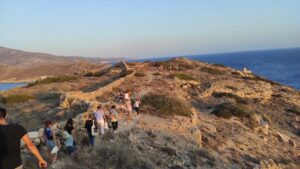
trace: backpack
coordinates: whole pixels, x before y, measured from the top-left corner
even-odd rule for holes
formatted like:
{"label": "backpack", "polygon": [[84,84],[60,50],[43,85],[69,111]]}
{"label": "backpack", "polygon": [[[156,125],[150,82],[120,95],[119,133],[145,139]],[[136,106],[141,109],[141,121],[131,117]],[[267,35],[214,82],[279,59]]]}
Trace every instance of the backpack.
{"label": "backpack", "polygon": [[53,134],[51,129],[50,128],[46,128],[44,131],[45,137],[46,135],[47,140],[52,140],[53,138]]}
{"label": "backpack", "polygon": [[92,134],[91,132],[92,136],[98,136],[98,134],[99,136],[98,129],[95,124],[93,119],[93,124],[91,128],[92,132],[91,130]]}

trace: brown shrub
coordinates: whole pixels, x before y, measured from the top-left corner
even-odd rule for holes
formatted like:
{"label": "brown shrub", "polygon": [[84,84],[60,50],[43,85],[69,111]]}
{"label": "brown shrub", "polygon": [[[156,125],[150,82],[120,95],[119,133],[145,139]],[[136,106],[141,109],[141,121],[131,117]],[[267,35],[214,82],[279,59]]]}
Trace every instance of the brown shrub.
{"label": "brown shrub", "polygon": [[176,98],[163,95],[150,94],[148,95],[147,95],[142,98],[142,102],[144,106],[148,106],[152,108],[158,115],[165,115],[169,116],[178,115],[185,116],[189,116],[192,114],[190,108],[190,106],[184,101]]}
{"label": "brown shrub", "polygon": [[218,69],[216,69],[208,67],[204,67],[200,69],[203,73],[204,72],[214,75],[221,75],[225,74],[225,72]]}

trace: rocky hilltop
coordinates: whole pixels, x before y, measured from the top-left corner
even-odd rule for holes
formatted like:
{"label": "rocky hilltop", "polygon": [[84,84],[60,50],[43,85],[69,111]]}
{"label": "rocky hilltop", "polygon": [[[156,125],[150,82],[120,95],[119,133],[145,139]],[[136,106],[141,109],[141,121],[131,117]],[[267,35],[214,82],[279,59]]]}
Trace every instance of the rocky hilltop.
{"label": "rocky hilltop", "polygon": [[[142,168],[146,169],[159,168],[179,169],[216,168],[255,168],[259,169],[292,168],[300,168],[300,92],[290,87],[285,86],[253,74],[249,71],[240,71],[221,65],[189,60],[185,58],[178,58],[167,61],[161,62],[143,62],[127,63],[123,62],[96,72],[90,72],[65,81],[61,80],[48,80],[22,88],[18,88],[2,93],[0,105],[6,107],[10,113],[11,120],[27,127],[29,131],[36,131],[42,127],[42,122],[49,119],[57,122],[62,129],[66,119],[72,117],[76,121],[75,125],[78,134],[77,153],[73,156],[66,155],[63,148],[59,155],[57,168],[87,169],[92,168]],[[84,120],[87,114],[93,112],[98,104],[105,106],[106,113],[111,105],[116,105],[119,115],[119,128],[117,133],[108,132],[103,136],[96,138],[96,145],[92,150],[86,141],[87,137],[83,127]],[[132,99],[139,97],[142,98],[141,115],[137,116],[134,112],[130,117],[125,112],[126,106],[118,101],[117,96],[119,89],[132,91]],[[24,149],[25,168],[35,168],[32,158]],[[33,138],[38,146],[40,143],[39,138]],[[41,153],[47,154],[41,145]]]}

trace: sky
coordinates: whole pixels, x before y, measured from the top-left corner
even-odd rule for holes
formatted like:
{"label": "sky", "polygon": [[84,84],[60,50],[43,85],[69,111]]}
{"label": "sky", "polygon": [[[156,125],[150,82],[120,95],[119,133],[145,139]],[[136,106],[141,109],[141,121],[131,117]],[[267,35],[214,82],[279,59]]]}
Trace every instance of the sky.
{"label": "sky", "polygon": [[59,55],[71,56],[104,57],[109,58],[114,57],[142,58],[175,56],[242,51],[284,48],[300,47],[300,0],[196,0],[0,0],[0,46],[28,51],[48,53]]}

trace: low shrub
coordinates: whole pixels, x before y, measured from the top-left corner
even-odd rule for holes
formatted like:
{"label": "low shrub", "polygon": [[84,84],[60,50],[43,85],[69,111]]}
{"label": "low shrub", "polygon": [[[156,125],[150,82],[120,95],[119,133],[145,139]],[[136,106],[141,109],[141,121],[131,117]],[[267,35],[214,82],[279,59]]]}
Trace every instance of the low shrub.
{"label": "low shrub", "polygon": [[182,74],[176,73],[178,74],[170,74],[169,77],[172,78],[176,77],[177,78],[183,80],[197,80],[195,78],[190,75],[186,74]]}
{"label": "low shrub", "polygon": [[154,76],[161,76],[161,73],[157,72],[153,73]]}
{"label": "low shrub", "polygon": [[166,96],[164,95],[151,94],[147,95],[142,98],[142,102],[144,106],[148,106],[152,108],[156,114],[157,113],[159,115],[165,115],[170,116],[177,115],[186,116],[190,116],[192,113],[190,109],[190,106],[186,102],[173,97]]}
{"label": "low shrub", "polygon": [[18,103],[25,102],[29,100],[34,99],[34,96],[23,94],[19,94],[17,95],[10,95],[6,97],[3,97],[1,100],[2,103],[7,104]]}
{"label": "low shrub", "polygon": [[88,72],[83,76],[90,77],[100,77],[104,75],[106,73],[103,71],[99,71],[95,72]]}
{"label": "low shrub", "polygon": [[226,87],[225,85],[226,88],[231,90],[234,91],[238,91],[238,89],[236,87],[227,85]]}
{"label": "low shrub", "polygon": [[247,100],[240,97],[232,93],[220,92],[214,92],[213,91],[212,96],[219,98],[225,97],[234,99],[237,103],[246,104],[248,103]]}
{"label": "low shrub", "polygon": [[261,81],[266,82],[271,84],[274,85],[278,85],[279,83],[266,79],[260,76],[254,75],[256,76],[250,77],[244,77],[242,78],[246,80]]}
{"label": "low shrub", "polygon": [[137,168],[150,169],[154,167],[151,164],[147,162],[139,155],[137,151],[133,149],[128,145],[124,146],[124,144],[112,144],[111,142],[107,141],[103,141],[101,145],[97,146],[95,146],[91,152],[89,148],[88,148],[81,150],[81,153],[78,153],[75,158],[78,164],[74,165],[86,166],[88,168],[108,168],[112,169],[129,168]]}
{"label": "low shrub", "polygon": [[231,73],[232,75],[236,76],[240,76],[241,74],[239,72],[235,71]]}
{"label": "low shrub", "polygon": [[137,72],[133,75],[136,77],[142,77],[147,76],[145,74],[140,72]]}
{"label": "low shrub", "polygon": [[134,70],[128,70],[124,72],[119,76],[121,77],[125,77],[126,76],[134,73]]}
{"label": "low shrub", "polygon": [[300,109],[295,107],[285,110],[292,113],[293,113],[297,115],[300,115]]}
{"label": "low shrub", "polygon": [[253,115],[248,108],[244,106],[239,104],[227,103],[222,103],[224,104],[217,105],[215,109],[211,113],[219,117],[226,118],[237,117],[243,120],[247,118],[250,118],[251,115]]}
{"label": "low shrub", "polygon": [[226,68],[226,66],[222,64],[212,64],[212,66],[220,67],[225,68]]}
{"label": "low shrub", "polygon": [[243,105],[239,104],[227,103],[222,103],[224,104],[217,105],[215,109],[212,112],[215,116],[228,119],[228,118],[235,117],[239,118],[245,125],[246,126],[252,129],[254,129],[259,126],[259,121],[257,121],[255,117],[255,113],[251,110]]}
{"label": "low shrub", "polygon": [[43,84],[57,83],[64,82],[73,81],[78,79],[78,77],[65,75],[65,76],[50,77],[44,78],[46,79],[39,80],[33,83],[28,84],[27,87],[31,87],[36,85]]}
{"label": "low shrub", "polygon": [[225,72],[220,70],[208,67],[204,67],[200,69],[203,73],[204,72],[214,75],[221,75],[225,74]]}
{"label": "low shrub", "polygon": [[162,61],[160,62],[154,62],[151,64],[155,67],[161,67],[161,65],[164,69],[168,69],[172,66],[171,65],[168,61]]}

